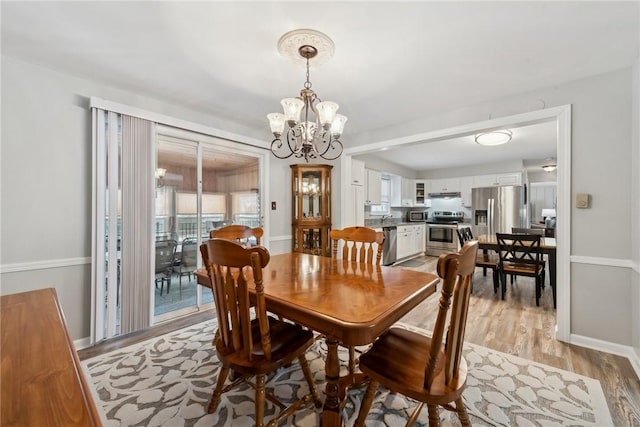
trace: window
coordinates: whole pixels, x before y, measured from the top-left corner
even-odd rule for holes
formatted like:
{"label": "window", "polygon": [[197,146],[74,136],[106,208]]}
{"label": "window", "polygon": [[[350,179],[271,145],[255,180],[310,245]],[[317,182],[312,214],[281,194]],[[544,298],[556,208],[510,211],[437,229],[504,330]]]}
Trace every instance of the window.
{"label": "window", "polygon": [[257,191],[240,191],[240,192],[231,192],[232,204],[232,216],[234,224],[239,224],[254,227],[260,226],[259,209],[259,199]]}

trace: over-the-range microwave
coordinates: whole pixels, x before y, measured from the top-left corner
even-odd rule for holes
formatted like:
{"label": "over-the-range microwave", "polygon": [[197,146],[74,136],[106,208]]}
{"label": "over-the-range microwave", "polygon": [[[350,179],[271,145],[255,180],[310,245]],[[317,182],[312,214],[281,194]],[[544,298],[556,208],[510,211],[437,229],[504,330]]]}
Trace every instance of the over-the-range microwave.
{"label": "over-the-range microwave", "polygon": [[426,211],[409,211],[407,215],[407,220],[410,222],[425,222],[427,219],[428,212]]}

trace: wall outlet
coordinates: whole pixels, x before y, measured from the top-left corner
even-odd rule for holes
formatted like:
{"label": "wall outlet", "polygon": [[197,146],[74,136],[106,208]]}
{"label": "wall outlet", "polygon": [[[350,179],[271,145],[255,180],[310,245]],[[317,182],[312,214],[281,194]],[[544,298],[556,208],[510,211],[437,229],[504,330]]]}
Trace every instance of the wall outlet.
{"label": "wall outlet", "polygon": [[276,210],[276,203],[277,202],[273,201],[271,203],[271,208],[272,210]]}

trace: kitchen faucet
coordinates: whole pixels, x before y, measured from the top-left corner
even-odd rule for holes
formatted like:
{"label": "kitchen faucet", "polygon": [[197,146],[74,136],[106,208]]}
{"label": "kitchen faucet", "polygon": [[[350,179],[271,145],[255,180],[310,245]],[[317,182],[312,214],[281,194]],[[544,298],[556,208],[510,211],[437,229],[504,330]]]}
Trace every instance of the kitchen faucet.
{"label": "kitchen faucet", "polygon": [[384,224],[385,220],[392,218],[392,215],[382,215],[381,220],[381,224]]}

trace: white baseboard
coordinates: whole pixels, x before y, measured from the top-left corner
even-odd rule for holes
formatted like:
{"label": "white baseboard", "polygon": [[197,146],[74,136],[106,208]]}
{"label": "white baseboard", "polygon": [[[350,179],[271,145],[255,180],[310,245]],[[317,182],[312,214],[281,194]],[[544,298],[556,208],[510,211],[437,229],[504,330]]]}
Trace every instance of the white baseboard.
{"label": "white baseboard", "polygon": [[640,378],[640,354],[638,349],[632,347],[631,349],[631,353],[629,357],[629,360],[637,376]]}
{"label": "white baseboard", "polygon": [[640,379],[640,355],[633,347],[609,342],[592,338],[574,334],[571,334],[570,339],[570,343],[576,345],[587,348],[608,353],[617,355],[628,358],[638,378]]}
{"label": "white baseboard", "polygon": [[75,340],[74,341],[74,346],[76,350],[80,350],[86,348],[90,346],[90,337],[86,337]]}

